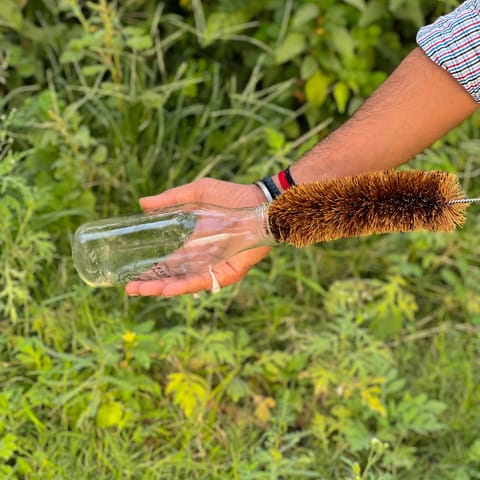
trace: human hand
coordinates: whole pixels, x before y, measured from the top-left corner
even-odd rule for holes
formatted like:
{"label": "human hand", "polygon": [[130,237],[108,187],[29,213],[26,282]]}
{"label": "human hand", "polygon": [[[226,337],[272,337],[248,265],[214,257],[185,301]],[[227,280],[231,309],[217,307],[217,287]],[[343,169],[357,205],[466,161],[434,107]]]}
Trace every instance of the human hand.
{"label": "human hand", "polygon": [[[252,207],[257,206],[266,201],[263,194],[256,185],[242,185],[208,178],[204,178],[186,185],[167,190],[161,194],[140,199],[141,207],[147,212],[180,204],[198,202],[233,208]],[[169,277],[157,279],[139,279],[131,281],[126,285],[125,290],[128,295],[155,296],[163,296],[168,297],[212,289],[212,279],[211,272],[207,270],[203,272],[189,274],[183,277]],[[221,287],[227,286],[235,283],[242,279],[249,270],[253,266],[266,256],[270,247],[258,247],[237,254],[214,266],[212,271]]]}

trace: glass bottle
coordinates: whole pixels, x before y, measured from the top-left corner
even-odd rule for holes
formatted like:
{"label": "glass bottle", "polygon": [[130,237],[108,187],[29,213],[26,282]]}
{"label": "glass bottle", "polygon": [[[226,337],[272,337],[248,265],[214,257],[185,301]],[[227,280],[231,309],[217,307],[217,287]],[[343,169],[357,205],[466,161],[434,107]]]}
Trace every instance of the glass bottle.
{"label": "glass bottle", "polygon": [[75,233],[72,252],[74,264],[80,277],[90,286],[104,287],[133,280],[151,280],[167,277],[179,277],[194,273],[204,272],[239,252],[259,246],[272,245],[276,243],[268,228],[267,205],[249,208],[232,209],[199,203],[189,203],[151,212],[100,220],[86,223],[80,226]]}

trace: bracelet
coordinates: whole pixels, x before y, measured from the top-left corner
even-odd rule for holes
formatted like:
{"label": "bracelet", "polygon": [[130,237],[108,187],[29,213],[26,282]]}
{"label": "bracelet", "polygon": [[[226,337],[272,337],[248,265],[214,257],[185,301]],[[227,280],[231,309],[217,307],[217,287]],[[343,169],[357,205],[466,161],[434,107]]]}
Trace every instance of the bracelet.
{"label": "bracelet", "polygon": [[290,171],[290,167],[288,167],[288,168],[280,172],[279,172],[278,176],[281,187],[285,190],[287,190],[293,186],[297,185],[296,184],[291,175]]}
{"label": "bracelet", "polygon": [[285,171],[285,175],[291,187],[296,186],[296,183],[293,178],[290,171],[290,165]]}
{"label": "bracelet", "polygon": [[255,182],[255,186],[256,184],[262,191],[265,196],[268,203],[271,203],[273,200],[273,198],[269,191],[263,182],[264,181],[258,180],[260,181]]}
{"label": "bracelet", "polygon": [[281,193],[277,186],[275,184],[271,177],[267,176],[262,179],[262,181],[268,190],[272,198],[273,199],[277,198]]}

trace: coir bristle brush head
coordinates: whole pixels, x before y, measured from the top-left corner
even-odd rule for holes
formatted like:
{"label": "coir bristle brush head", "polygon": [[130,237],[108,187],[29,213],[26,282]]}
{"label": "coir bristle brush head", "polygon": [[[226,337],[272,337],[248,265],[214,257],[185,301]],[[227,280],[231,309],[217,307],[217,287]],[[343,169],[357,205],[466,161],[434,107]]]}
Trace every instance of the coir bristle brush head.
{"label": "coir bristle brush head", "polygon": [[403,232],[418,230],[443,231],[452,231],[466,221],[464,212],[469,204],[461,202],[464,197],[456,176],[446,172],[434,171],[391,171],[373,172],[351,177],[336,179],[293,187],[274,200],[268,209],[269,224],[271,232],[277,241],[293,244],[298,247],[336,239],[382,233]]}

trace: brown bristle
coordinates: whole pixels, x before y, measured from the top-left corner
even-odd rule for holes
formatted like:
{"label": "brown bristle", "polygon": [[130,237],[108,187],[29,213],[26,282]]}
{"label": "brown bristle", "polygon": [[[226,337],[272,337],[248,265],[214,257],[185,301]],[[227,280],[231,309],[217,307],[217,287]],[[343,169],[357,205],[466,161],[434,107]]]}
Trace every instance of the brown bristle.
{"label": "brown bristle", "polygon": [[406,171],[390,170],[381,172],[373,172],[355,176],[296,186],[285,192],[272,202],[268,209],[269,223],[271,231],[276,240],[302,247],[311,244],[343,238],[362,236],[377,233],[407,232],[416,230],[451,231],[464,223],[467,204],[449,204],[448,201],[464,198],[456,176],[446,172],[434,171]]}

